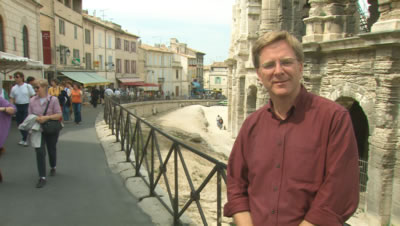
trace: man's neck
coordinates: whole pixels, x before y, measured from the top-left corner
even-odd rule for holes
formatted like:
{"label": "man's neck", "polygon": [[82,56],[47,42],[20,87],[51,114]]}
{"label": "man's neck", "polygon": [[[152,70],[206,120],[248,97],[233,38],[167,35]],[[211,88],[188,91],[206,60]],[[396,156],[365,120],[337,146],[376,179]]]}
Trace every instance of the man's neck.
{"label": "man's neck", "polygon": [[280,119],[284,120],[287,118],[288,114],[288,113],[294,104],[295,101],[300,92],[301,88],[300,86],[299,88],[296,92],[296,95],[280,97],[275,96],[271,95],[271,99],[273,103],[273,106],[274,112]]}
{"label": "man's neck", "polygon": [[25,83],[24,82],[21,82],[17,83],[19,86],[21,86]]}

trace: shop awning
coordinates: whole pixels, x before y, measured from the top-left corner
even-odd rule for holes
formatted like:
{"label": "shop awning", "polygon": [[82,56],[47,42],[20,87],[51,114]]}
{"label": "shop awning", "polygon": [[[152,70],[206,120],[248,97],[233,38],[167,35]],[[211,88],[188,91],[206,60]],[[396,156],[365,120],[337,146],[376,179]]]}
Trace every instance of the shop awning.
{"label": "shop awning", "polygon": [[0,51],[0,72],[4,73],[4,75],[20,68],[35,68],[40,69],[48,67],[47,65],[43,65],[43,63],[39,61],[37,61],[24,57],[16,56],[16,55]]}
{"label": "shop awning", "polygon": [[158,87],[159,85],[160,84],[152,83],[147,83],[142,80],[142,79],[135,77],[131,78],[118,78],[118,79],[122,85],[131,86],[137,86],[154,87]]}
{"label": "shop awning", "polygon": [[87,72],[83,71],[77,72],[78,71],[71,72],[67,72],[63,71],[62,74],[71,79],[77,82],[82,83],[85,87],[90,86],[103,85],[107,85],[111,83],[113,83],[112,82],[102,77],[96,73],[94,72]]}

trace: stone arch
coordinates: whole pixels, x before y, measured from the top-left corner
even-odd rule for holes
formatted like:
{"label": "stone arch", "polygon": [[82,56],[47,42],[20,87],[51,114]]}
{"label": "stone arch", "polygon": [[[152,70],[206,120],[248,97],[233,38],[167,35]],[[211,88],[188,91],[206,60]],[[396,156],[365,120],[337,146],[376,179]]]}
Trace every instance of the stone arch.
{"label": "stone arch", "polygon": [[367,20],[367,25],[369,30],[371,30],[372,25],[376,22],[377,22],[380,16],[380,13],[378,9],[379,7],[378,0],[368,0],[368,2],[370,5],[368,9],[369,13],[369,16]]}
{"label": "stone arch", "polygon": [[368,169],[369,147],[369,141],[368,143],[369,135],[369,129],[368,120],[366,115],[360,105],[357,101],[350,97],[342,96],[335,101],[345,107],[349,111],[357,143],[359,158],[359,164],[360,172],[359,176],[360,192],[360,204],[359,206],[363,209],[365,206],[366,196],[368,177]]}
{"label": "stone arch", "polygon": [[250,85],[252,86],[249,86],[247,91],[246,108],[246,114],[247,116],[256,111],[257,105],[257,87],[254,85]]}
{"label": "stone arch", "polygon": [[360,106],[363,110],[366,115],[369,125],[369,134],[372,135],[375,127],[375,115],[374,111],[375,101],[375,93],[368,92],[365,88],[361,86],[356,84],[345,83],[343,84],[338,84],[331,88],[328,95],[321,95],[333,101],[335,101],[341,97],[349,97],[353,99],[358,102]]}

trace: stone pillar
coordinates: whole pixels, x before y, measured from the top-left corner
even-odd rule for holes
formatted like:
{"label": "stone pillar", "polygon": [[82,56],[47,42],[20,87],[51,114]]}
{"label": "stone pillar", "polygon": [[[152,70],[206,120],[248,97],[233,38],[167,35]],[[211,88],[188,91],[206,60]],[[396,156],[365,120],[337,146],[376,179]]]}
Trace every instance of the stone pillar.
{"label": "stone pillar", "polygon": [[320,47],[321,46],[317,43],[307,43],[303,45],[303,50],[305,54],[305,57],[303,65],[303,83],[307,90],[318,95],[320,95],[320,91],[322,76],[320,68],[320,60],[322,57],[319,51]]}
{"label": "stone pillar", "polygon": [[224,62],[228,65],[228,91],[227,95],[228,99],[228,120],[227,118],[228,131],[232,132],[232,114],[233,104],[232,106],[233,100],[233,89],[232,91],[233,85],[233,79],[235,71],[234,69],[235,61],[236,60],[230,59],[229,59]]}
{"label": "stone pillar", "polygon": [[375,24],[372,25],[371,32],[378,32],[387,31],[400,30],[400,0],[379,0],[379,8],[380,16],[378,20]]}
{"label": "stone pillar", "polygon": [[262,0],[261,25],[260,23],[260,33],[263,34],[267,32],[277,30],[278,28],[279,11],[280,1],[278,0]]}
{"label": "stone pillar", "polygon": [[398,127],[397,123],[399,111],[400,96],[399,87],[400,75],[396,66],[400,61],[394,59],[400,55],[398,53],[399,49],[391,46],[380,46],[376,51],[376,60],[374,68],[376,82],[377,82],[375,107],[376,122],[374,131],[370,139],[370,153],[368,170],[367,201],[367,216],[369,221],[369,225],[389,225],[391,216],[391,212],[396,204],[392,201],[400,198],[400,192],[394,190],[394,176],[400,173],[395,173],[396,155],[399,140],[398,135]]}
{"label": "stone pillar", "polygon": [[315,42],[328,41],[340,39],[344,38],[351,35],[350,33],[356,33],[356,28],[352,28],[358,26],[358,23],[355,23],[354,17],[359,15],[356,12],[356,7],[355,0],[309,0],[311,7],[309,13],[309,17],[303,20],[306,25],[306,34],[303,38],[303,43],[311,42]]}

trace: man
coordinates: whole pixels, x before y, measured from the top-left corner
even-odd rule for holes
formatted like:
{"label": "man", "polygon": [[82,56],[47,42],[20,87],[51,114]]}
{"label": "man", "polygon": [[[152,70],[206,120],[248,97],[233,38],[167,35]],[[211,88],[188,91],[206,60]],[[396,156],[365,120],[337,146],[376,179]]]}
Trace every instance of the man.
{"label": "man", "polygon": [[[16,120],[18,125],[22,123],[24,121],[28,114],[28,110],[30,98],[31,97],[35,95],[35,91],[33,90],[32,86],[24,82],[24,75],[23,73],[18,71],[14,73],[14,77],[16,84],[12,88],[10,93],[10,97],[11,103],[15,104],[15,105],[17,109],[16,116]],[[27,139],[28,132],[26,131],[20,130],[22,137],[21,141],[18,143],[19,145],[28,146]]]}
{"label": "man", "polygon": [[271,95],[269,103],[249,116],[244,122],[236,140],[229,160],[227,174],[227,185],[228,201],[224,209],[224,216],[233,216],[237,225],[296,226],[318,225],[325,226],[342,225],[357,210],[359,190],[359,178],[357,146],[350,117],[347,110],[334,102],[307,92],[301,82],[304,58],[301,43],[286,31],[267,33],[254,43],[253,51],[253,62],[259,79]]}

